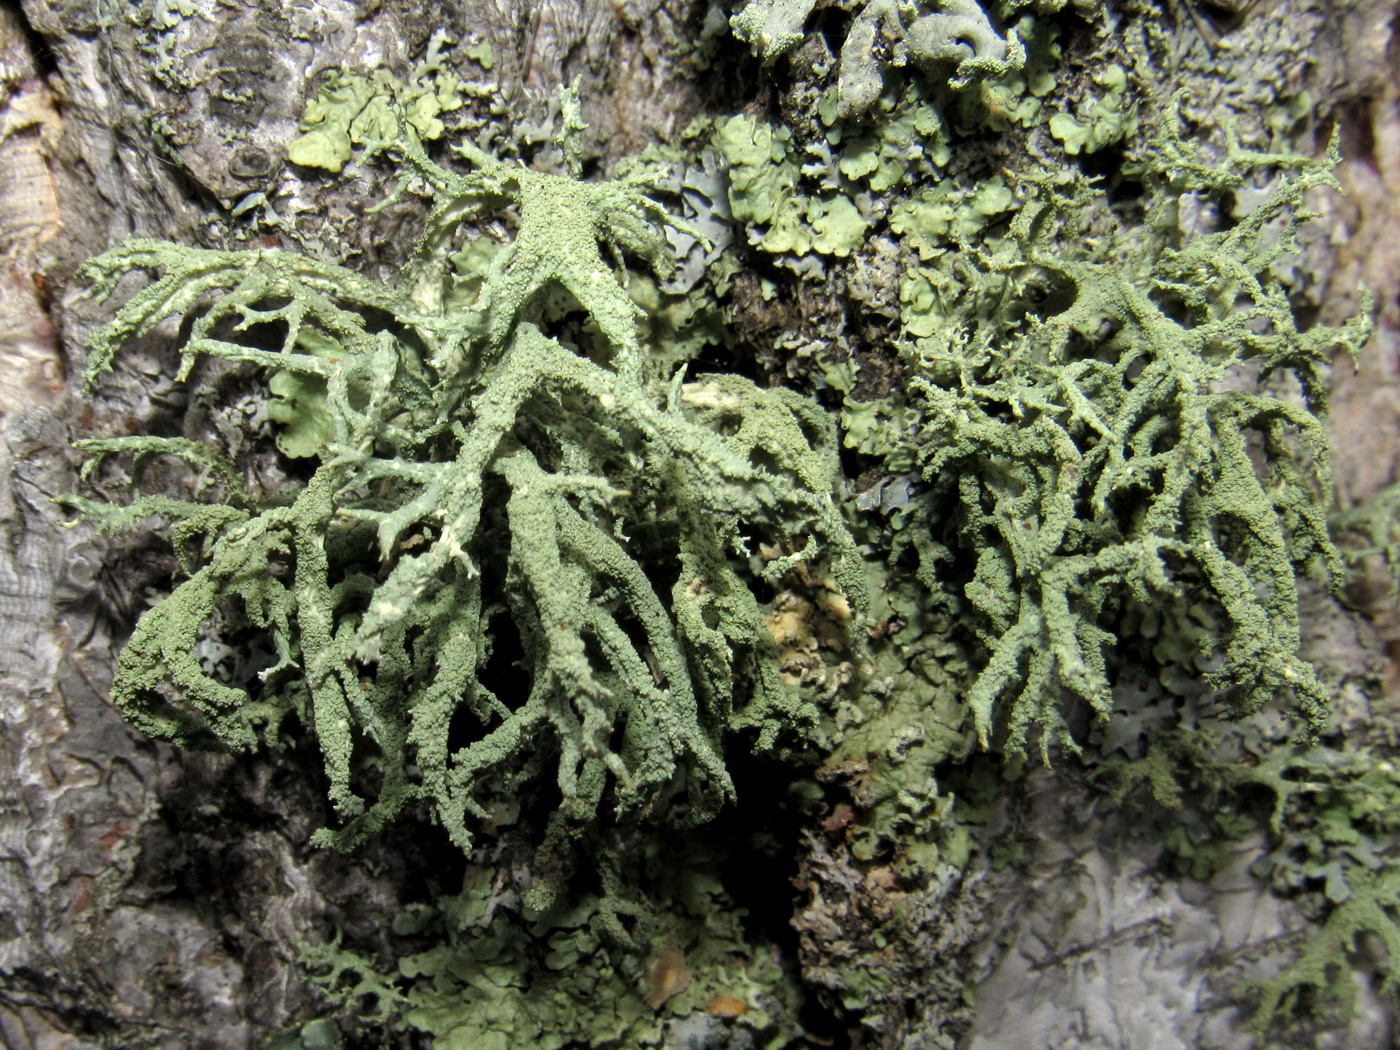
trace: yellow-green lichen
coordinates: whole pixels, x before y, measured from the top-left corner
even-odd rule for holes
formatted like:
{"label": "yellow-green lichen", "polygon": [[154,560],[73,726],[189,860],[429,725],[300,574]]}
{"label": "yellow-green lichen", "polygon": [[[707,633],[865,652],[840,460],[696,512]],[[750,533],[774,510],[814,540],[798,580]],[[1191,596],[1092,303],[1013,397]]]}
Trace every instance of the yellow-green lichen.
{"label": "yellow-green lichen", "polygon": [[1133,100],[1127,71],[1121,65],[1109,65],[1093,74],[1093,83],[1102,91],[1074,112],[1059,112],[1050,117],[1047,125],[1051,134],[1062,143],[1066,153],[1073,155],[1096,152],[1121,141],[1136,129],[1136,104]]}
{"label": "yellow-green lichen", "polygon": [[734,219],[750,225],[750,241],[767,252],[803,255],[813,251],[825,255],[846,256],[862,244],[868,222],[849,197],[831,194],[804,196],[799,188],[800,168],[790,154],[783,134],[770,126],[738,114],[718,127],[715,142],[729,164],[730,191],[729,202]]}
{"label": "yellow-green lichen", "polygon": [[435,35],[424,60],[420,62],[406,83],[383,69],[365,73],[331,70],[305,108],[299,126],[302,134],[288,145],[287,157],[292,163],[339,173],[358,148],[386,145],[398,139],[400,121],[406,121],[421,140],[430,141],[440,138],[446,130],[440,116],[463,107],[470,87],[441,62],[438,51],[448,43],[444,33]]}

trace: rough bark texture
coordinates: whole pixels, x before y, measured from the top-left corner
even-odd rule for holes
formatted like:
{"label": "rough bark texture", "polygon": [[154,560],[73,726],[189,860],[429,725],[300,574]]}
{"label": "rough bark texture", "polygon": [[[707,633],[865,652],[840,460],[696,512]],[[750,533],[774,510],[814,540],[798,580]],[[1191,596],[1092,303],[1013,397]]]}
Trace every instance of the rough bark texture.
{"label": "rough bark texture", "polygon": [[[206,3],[167,31],[137,26],[120,5],[88,0],[11,0],[0,5],[0,132],[0,196],[0,762],[0,1045],[18,1050],[251,1047],[320,1013],[296,958],[298,944],[337,927],[370,944],[422,865],[448,862],[374,844],[354,859],[305,846],[325,807],[314,763],[287,756],[240,758],[178,753],[131,731],[107,701],[115,652],[145,602],[142,586],[169,568],[154,548],[63,527],[50,498],[73,487],[75,436],[145,429],[186,409],[161,352],[149,353],[141,384],[129,373],[94,403],[79,397],[71,380],[97,311],[66,285],[76,264],[131,233],[217,246],[228,228],[210,220],[246,194],[292,177],[281,159],[317,74],[345,63],[407,64],[438,28],[489,38],[497,59],[495,77],[517,120],[539,120],[555,87],[581,75],[593,151],[612,158],[675,135],[703,105],[700,89],[675,57],[677,40],[696,35],[708,5],[661,0],[461,0],[448,4],[316,2]],[[1032,1047],[1248,1047],[1256,1044],[1227,993],[1258,950],[1298,929],[1301,919],[1247,874],[1252,848],[1207,886],[1167,881],[1153,863],[1157,849],[1096,809],[1095,795],[1069,775],[1041,772],[1027,780],[1030,857],[1025,869],[968,871],[989,923],[975,949],[979,986],[968,1050]],[[1315,43],[1349,93],[1348,157],[1340,173],[1351,194],[1334,219],[1341,261],[1333,287],[1370,283],[1380,304],[1379,330],[1357,372],[1338,366],[1334,410],[1338,482],[1350,503],[1395,480],[1400,466],[1400,359],[1396,223],[1400,221],[1400,88],[1389,34],[1392,4],[1376,4]],[[1395,672],[1381,651],[1400,645],[1400,631],[1378,592],[1374,627],[1315,602],[1311,644],[1354,675]],[[313,244],[327,226],[347,230],[370,265],[402,258],[392,213],[359,222],[365,203],[307,183],[295,240]],[[1391,1046],[1391,1015],[1366,988],[1361,1016],[1331,1044],[1361,1049]],[[938,959],[910,967],[910,979],[927,980]]]}

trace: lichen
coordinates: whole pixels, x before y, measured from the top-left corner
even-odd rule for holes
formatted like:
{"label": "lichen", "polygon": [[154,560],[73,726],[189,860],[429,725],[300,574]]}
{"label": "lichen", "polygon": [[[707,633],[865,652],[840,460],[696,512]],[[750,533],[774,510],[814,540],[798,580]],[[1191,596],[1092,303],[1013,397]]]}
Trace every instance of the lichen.
{"label": "lichen", "polygon": [[[1335,689],[1302,655],[1299,589],[1307,578],[1335,587],[1341,563],[1329,533],[1325,379],[1336,350],[1355,354],[1369,334],[1368,305],[1343,326],[1310,325],[1309,246],[1320,242],[1307,210],[1337,161],[1297,155],[1305,91],[1279,87],[1278,64],[1301,70],[1304,33],[1276,11],[1216,48],[1175,4],[824,4],[821,18],[793,18],[765,76],[781,100],[781,121],[752,107],[716,125],[715,146],[729,163],[731,207],[760,273],[753,313],[783,319],[764,332],[786,374],[804,377],[839,416],[865,542],[879,568],[871,636],[908,655],[942,641],[941,687],[880,655],[860,703],[844,704],[818,728],[830,750],[802,857],[804,974],[884,1041],[915,1037],[890,1017],[949,1017],[959,991],[953,963],[929,979],[910,956],[940,952],[951,942],[940,920],[899,921],[965,905],[958,879],[959,775],[975,742],[1012,760],[1032,746],[1047,760],[1107,738],[1135,738],[1143,722],[1117,704],[1118,685],[1138,671],[1180,684],[1185,710],[1238,719],[1265,706],[1290,713],[1299,737],[1312,740],[1327,723]],[[863,216],[866,234],[847,256],[814,250],[809,209],[843,197]],[[1216,844],[1167,826],[1162,836],[1185,870],[1209,877],[1227,854]],[[1134,770],[1170,799],[1178,754],[1160,748]],[[1388,543],[1381,519],[1342,519],[1372,552]],[[954,14],[980,20],[964,42],[934,39]],[[912,726],[926,733],[901,763],[882,750]],[[1169,100],[1180,61],[1191,66],[1190,92]],[[1350,980],[1330,955],[1327,980]],[[804,317],[768,305],[799,301]],[[879,905],[899,893],[898,915]],[[1202,748],[1215,736],[1183,734]]]}
{"label": "lichen", "polygon": [[824,255],[848,256],[863,243],[868,224],[857,205],[849,197],[834,193],[805,196],[798,190],[799,169],[782,138],[772,127],[738,114],[724,122],[716,131],[715,144],[729,162],[730,190],[729,201],[734,218],[755,228],[750,238],[765,251],[799,256],[814,252]]}
{"label": "lichen", "polygon": [[[724,735],[747,728],[760,749],[796,733],[815,716],[779,677],[759,590],[802,564],[825,564],[856,610],[864,603],[858,558],[835,503],[835,433],[817,408],[796,395],[727,376],[645,383],[637,308],[625,289],[624,255],[663,273],[670,259],[659,227],[684,227],[647,194],[647,167],[610,182],[579,181],[577,97],[566,93],[560,144],[574,174],[556,176],[497,161],[469,144],[458,147],[473,169],[450,172],[427,158],[410,115],[400,109],[393,151],[403,166],[402,190],[424,185],[432,207],[416,252],[394,286],[285,250],[215,251],[150,240],[131,240],[87,264],[82,275],[103,299],[131,272],[151,269],[158,279],[130,297],[92,341],[85,382],[91,390],[125,345],[173,317],[191,317],[180,377],[205,356],[243,363],[325,389],[315,439],[288,451],[313,451],[316,466],[305,484],[278,502],[242,500],[226,481],[227,508],[137,492],[127,506],[78,505],[103,528],[160,516],[199,567],[141,619],[120,658],[112,696],[132,723],[158,738],[244,750],[275,741],[289,715],[315,733],[340,827],[319,832],[314,841],[349,849],[420,800],[463,851],[470,851],[485,795],[552,765],[559,799],[538,860],[532,903],[544,907],[558,889],[570,844],[609,806],[623,819],[641,819],[685,792],[688,820],[706,820],[734,793],[722,753]],[[469,307],[457,306],[453,255],[472,217],[516,205],[520,228],[508,247],[492,256]],[[229,629],[257,634],[274,657],[254,681],[216,681],[194,656],[217,611]],[[553,319],[548,303],[563,294],[588,318],[584,327]],[[181,442],[143,437],[140,455],[186,456]]]}
{"label": "lichen", "polygon": [[815,5],[815,0],[751,0],[745,7],[731,18],[730,23],[735,36],[752,47],[765,63],[771,63],[794,48],[803,38],[803,24]]}
{"label": "lichen", "polygon": [[[852,21],[840,51],[839,112],[843,117],[858,117],[868,112],[883,92],[891,70],[913,65],[959,89],[979,79],[1001,77],[1024,68],[1027,54],[1017,35],[1002,36],[994,27],[983,6],[974,0],[939,0],[929,12],[924,5],[890,0],[870,0]],[[885,47],[884,38],[893,38],[893,46]]]}
{"label": "lichen", "polygon": [[[909,359],[925,422],[916,443],[928,492],[917,499],[931,522],[922,568],[929,585],[947,594],[963,567],[950,561],[949,550],[973,552],[962,594],[987,646],[989,660],[967,698],[982,739],[1018,751],[1034,729],[1074,747],[1059,710],[1063,696],[1078,697],[1106,719],[1112,710],[1105,660],[1123,602],[1204,602],[1219,612],[1219,630],[1197,656],[1216,665],[1206,677],[1241,716],[1287,692],[1306,732],[1325,721],[1328,695],[1299,653],[1296,577],[1313,569],[1335,574],[1339,563],[1326,529],[1327,441],[1317,414],[1326,407],[1321,371],[1336,347],[1356,351],[1370,331],[1364,314],[1342,327],[1301,330],[1272,267],[1292,246],[1306,192],[1332,183],[1327,167],[1296,158],[1252,153],[1232,142],[1226,163],[1211,165],[1183,135],[1171,111],[1162,122],[1146,181],[1154,204],[1141,231],[1086,252],[1071,248],[1084,199],[1057,177],[1026,177],[1019,190],[1024,202],[1008,228],[1031,284],[1012,287],[1001,264],[965,269],[943,324],[916,329]],[[1176,211],[1184,198],[1228,192],[1265,165],[1290,172],[1250,215],[1215,232],[1183,238]],[[1225,378],[1251,366],[1295,384],[1299,399],[1229,389]],[[1024,298],[1037,281],[1046,305]]]}
{"label": "lichen", "polygon": [[[988,660],[967,698],[982,743],[1018,753],[1034,734],[1045,756],[1052,740],[1075,747],[1060,710],[1073,697],[1106,719],[1112,710],[1107,659],[1116,643],[1115,623],[1129,602],[1205,605],[1216,625],[1187,656],[1240,716],[1288,693],[1306,733],[1325,721],[1327,695],[1299,651],[1296,577],[1317,571],[1334,579],[1340,562],[1324,523],[1328,483],[1322,370],[1335,349],[1357,350],[1369,332],[1365,311],[1342,328],[1300,329],[1279,273],[1304,222],[1304,195],[1331,182],[1326,167],[1290,155],[1247,150],[1227,131],[1226,155],[1217,162],[1186,138],[1176,102],[1165,107],[1152,142],[1133,150],[1123,165],[1147,203],[1140,224],[1115,230],[1100,192],[1071,159],[1125,142],[1137,133],[1138,107],[1126,68],[1107,62],[1086,79],[1104,93],[1050,119],[1042,142],[1058,141],[1064,163],[1041,160],[917,184],[911,167],[882,175],[890,126],[909,126],[911,142],[950,141],[945,113],[958,113],[947,87],[910,85],[876,129],[852,133],[851,118],[822,113],[825,137],[735,116],[717,126],[715,143],[730,165],[730,206],[754,246],[804,278],[830,266],[812,219],[849,200],[851,253],[870,255],[859,235],[883,220],[896,243],[906,394],[867,404],[848,382],[843,391],[846,446],[882,456],[890,476],[918,474],[924,487],[909,502],[925,519],[899,540],[921,550],[921,574],[935,601],[951,601],[983,639]],[[1249,211],[1196,234],[1190,224],[1221,210],[1225,199],[1282,171],[1275,185],[1247,194]],[[1229,377],[1250,369],[1293,384],[1296,393],[1280,396],[1224,388]],[[870,306],[887,308],[889,280],[872,282]],[[883,215],[859,183],[885,190]],[[926,149],[919,175],[947,159]]]}
{"label": "lichen", "polygon": [[[122,507],[72,500],[104,529],[164,517],[188,580],[143,620],[122,667],[119,698],[150,731],[195,743],[274,744],[309,725],[323,749],[342,826],[318,839],[349,847],[406,807],[435,817],[473,855],[462,890],[411,905],[394,923],[396,968],[333,942],[305,956],[327,993],[365,1026],[413,1029],[436,1046],[684,1044],[797,1042],[795,974],[751,923],[694,840],[668,858],[663,829],[711,815],[727,797],[739,742],[785,760],[805,748],[786,819],[798,821],[796,928],[803,981],[859,1040],[951,1047],[970,1012],[971,944],[985,932],[977,876],[1016,849],[989,829],[1028,748],[1083,750],[1089,776],[1123,807],[1141,784],[1165,812],[1160,840],[1180,873],[1210,878],[1241,834],[1272,835],[1261,873],[1323,924],[1293,969],[1253,988],[1261,1025],[1343,1003],[1351,949],[1395,942],[1396,894],[1375,863],[1394,852],[1371,751],[1335,766],[1270,736],[1223,775],[1206,769],[1249,712],[1282,699],[1305,739],[1323,723],[1333,691],[1300,653],[1299,581],[1336,582],[1339,561],[1326,524],[1325,359],[1361,344],[1367,322],[1308,327],[1307,198],[1331,185],[1328,166],[1294,155],[1309,120],[1307,25],[1257,8],[1225,44],[1191,28],[1197,4],[1044,0],[754,0],[711,4],[692,61],[728,76],[725,26],[758,55],[763,92],[738,114],[708,114],[601,183],[543,172],[580,168],[576,99],[558,105],[567,133],[548,149],[546,124],[491,122],[476,139],[509,165],[464,141],[465,175],[433,165],[421,144],[485,117],[447,108],[475,88],[426,69],[405,86],[380,73],[332,73],[314,96],[292,159],[333,172],[355,157],[395,160],[403,194],[428,197],[427,232],[392,286],[289,253],[204,253],[146,242],[111,253],[91,269],[104,291],[134,268],[158,271],[99,337],[93,367],[169,317],[186,319],[185,352],[246,363],[266,377],[266,418],[297,485],[275,500],[243,494],[243,465],[165,438],[121,438],[86,444],[94,481],[116,460],[169,478],[183,462],[188,493],[143,494]],[[679,368],[700,353],[813,394],[817,400],[729,375],[686,380]],[[1334,521],[1374,552],[1396,548],[1382,511]],[[1136,676],[1180,688],[1151,715],[1123,708]],[[186,657],[228,637],[262,679]],[[587,842],[590,866],[569,866],[574,840]],[[490,69],[489,44],[464,53]]]}
{"label": "lichen", "polygon": [[1108,65],[1093,75],[1092,81],[1103,92],[1081,105],[1076,113],[1062,112],[1052,115],[1047,123],[1049,132],[1063,144],[1066,153],[1073,155],[1096,152],[1121,141],[1135,129],[1135,107],[1129,87],[1129,75],[1121,65]]}
{"label": "lichen", "polygon": [[1392,597],[1400,593],[1400,485],[1388,485],[1362,502],[1335,515],[1332,520],[1332,527],[1353,572],[1361,572],[1368,560],[1374,559],[1388,572]]}
{"label": "lichen", "polygon": [[1355,959],[1377,954],[1378,991],[1393,1003],[1400,997],[1393,971],[1400,956],[1400,881],[1393,859],[1400,822],[1400,775],[1390,748],[1348,745],[1336,740],[1314,749],[1267,745],[1267,737],[1254,725],[1243,733],[1216,723],[1204,731],[1176,730],[1155,735],[1139,759],[1103,761],[1097,773],[1118,798],[1149,814],[1147,819],[1166,827],[1166,847],[1193,879],[1210,879],[1229,856],[1226,847],[1252,833],[1262,833],[1268,847],[1251,869],[1278,894],[1299,901],[1317,925],[1305,933],[1276,972],[1247,981],[1236,991],[1253,1005],[1253,1025],[1261,1035],[1301,1023],[1331,1027],[1347,1024],[1356,1008]]}
{"label": "lichen", "polygon": [[[568,903],[541,913],[522,909],[506,872],[487,864],[470,870],[457,893],[407,907],[393,918],[392,931],[411,948],[398,958],[395,971],[385,974],[370,960],[336,942],[306,947],[302,959],[329,1000],[347,1008],[359,1033],[369,1035],[385,1026],[422,1033],[436,1050],[589,1047],[629,1050],[680,1043],[684,1032],[699,1030],[718,1040],[728,1034],[734,1045],[801,1046],[800,988],[771,945],[753,942],[745,910],[734,902],[720,879],[719,856],[691,842],[665,845],[655,839],[633,858],[627,876],[610,869],[603,879],[615,897],[637,894],[632,943],[624,946],[609,933],[606,903],[594,894],[580,894]],[[665,879],[665,901],[642,906],[643,884]]]}
{"label": "lichen", "polygon": [[384,68],[361,74],[338,69],[329,71],[314,97],[307,102],[300,124],[301,135],[288,144],[287,155],[293,164],[339,172],[358,149],[391,143],[398,138],[400,121],[407,121],[421,142],[441,139],[446,129],[440,117],[461,107],[469,85],[441,63],[439,51],[450,43],[441,31],[431,39],[426,54],[407,81],[401,81]]}

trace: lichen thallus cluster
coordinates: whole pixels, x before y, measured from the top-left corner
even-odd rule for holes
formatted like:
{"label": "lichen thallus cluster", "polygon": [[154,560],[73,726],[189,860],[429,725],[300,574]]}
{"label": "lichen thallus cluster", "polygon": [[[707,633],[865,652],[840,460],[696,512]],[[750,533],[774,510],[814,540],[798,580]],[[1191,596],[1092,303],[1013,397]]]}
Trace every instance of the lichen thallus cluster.
{"label": "lichen thallus cluster", "polygon": [[[1224,712],[1244,718],[1284,695],[1304,736],[1322,730],[1330,712],[1329,692],[1300,652],[1298,581],[1313,571],[1335,583],[1341,568],[1325,522],[1330,487],[1324,366],[1339,349],[1355,354],[1369,336],[1368,305],[1343,325],[1301,328],[1275,267],[1295,248],[1309,192],[1334,185],[1335,142],[1326,162],[1247,150],[1228,127],[1226,158],[1214,162],[1183,136],[1175,101],[1164,115],[1143,179],[1151,200],[1141,229],[1111,234],[1090,252],[1077,247],[1076,216],[1090,213],[1087,188],[1068,189],[1049,177],[1026,179],[1027,201],[1009,226],[1015,254],[986,268],[950,320],[913,347],[911,388],[926,414],[943,424],[923,437],[917,463],[928,488],[914,498],[923,576],[936,594],[961,570],[956,553],[973,561],[961,611],[980,633],[990,656],[965,698],[982,741],[1016,752],[1030,739],[1078,748],[1063,716],[1065,696],[1077,696],[1106,722],[1115,711],[1107,656],[1124,635],[1160,633],[1143,622],[1181,616],[1184,596],[1203,625],[1162,628],[1172,654],[1216,690]],[[1183,208],[1245,187],[1266,167],[1282,172],[1253,212],[1218,231],[1183,235]],[[1046,282],[1054,309],[1026,308],[1005,273],[1032,269]],[[1254,373],[1264,385],[1241,389],[1241,378]]]}
{"label": "lichen thallus cluster", "polygon": [[[162,517],[191,573],[141,618],[119,661],[113,696],[128,719],[151,736],[245,750],[270,740],[290,713],[315,730],[339,824],[315,839],[349,849],[419,799],[465,852],[488,799],[553,766],[560,798],[544,836],[532,903],[545,905],[557,889],[550,861],[610,803],[622,817],[641,817],[686,792],[690,819],[706,819],[734,792],[720,749],[726,731],[750,729],[764,748],[806,715],[792,689],[780,680],[762,615],[761,588],[805,561],[836,581],[857,615],[863,603],[858,557],[834,499],[837,471],[833,427],[812,402],[729,375],[651,389],[645,381],[635,307],[621,284],[625,256],[661,269],[671,261],[661,227],[685,228],[650,197],[642,169],[602,183],[579,180],[577,98],[566,92],[562,144],[572,175],[546,174],[460,146],[472,169],[458,174],[430,161],[409,128],[388,150],[404,164],[400,194],[413,186],[432,199],[425,232],[394,286],[286,250],[216,251],[134,239],[87,263],[83,274],[104,298],[132,271],[155,271],[158,279],[131,297],[93,338],[85,383],[91,389],[122,347],[170,318],[192,318],[181,347],[184,375],[202,354],[323,383],[328,436],[311,477],[292,496],[260,503],[241,495],[237,467],[188,440],[144,436],[82,442],[93,464],[114,455],[178,457],[221,485],[218,503],[137,492],[124,506],[69,497],[100,528]],[[195,654],[216,615],[262,635],[275,656],[254,682],[219,681]],[[519,232],[483,274],[459,274],[450,259],[473,217],[517,206]],[[523,676],[483,674],[499,646],[518,647]],[[548,307],[563,289],[588,320],[566,331]],[[271,326],[282,336],[279,349],[249,337]],[[377,792],[359,772],[366,761],[378,767]]]}

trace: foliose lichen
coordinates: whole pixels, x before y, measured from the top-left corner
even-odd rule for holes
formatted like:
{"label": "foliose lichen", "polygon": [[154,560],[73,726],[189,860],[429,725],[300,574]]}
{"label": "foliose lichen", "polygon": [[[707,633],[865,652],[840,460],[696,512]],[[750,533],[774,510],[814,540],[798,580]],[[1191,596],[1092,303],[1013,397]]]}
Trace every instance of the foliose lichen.
{"label": "foliose lichen", "polygon": [[[1014,777],[1018,753],[1145,738],[1147,751],[1104,777],[1146,783],[1165,807],[1221,778],[1202,769],[1227,730],[1167,732],[1122,709],[1122,683],[1139,671],[1180,685],[1182,712],[1240,716],[1283,696],[1306,737],[1323,722],[1331,692],[1300,654],[1299,581],[1335,581],[1323,420],[1326,358],[1361,344],[1367,323],[1306,327],[1297,257],[1309,195],[1330,185],[1329,164],[1297,157],[1295,132],[1310,119],[1305,30],[1270,14],[1220,48],[1176,2],[758,0],[712,6],[701,37],[717,43],[727,24],[762,60],[781,105],[701,119],[612,185],[550,177],[464,149],[470,175],[446,174],[421,155],[437,124],[396,114],[454,102],[432,75],[405,87],[359,73],[329,77],[304,123],[303,162],[334,170],[355,149],[392,155],[432,205],[427,234],[393,287],[287,254],[219,255],[159,246],[109,256],[93,271],[109,282],[150,261],[169,279],[128,302],[107,345],[203,305],[194,280],[216,298],[184,348],[264,368],[279,448],[316,473],[282,505],[239,496],[239,471],[201,450],[144,437],[88,445],[94,477],[108,455],[188,461],[197,501],[150,495],[88,513],[112,528],[162,511],[192,575],[125,665],[132,711],[159,732],[273,742],[292,713],[340,748],[327,756],[346,826],[322,837],[348,845],[419,799],[467,846],[483,818],[508,827],[511,792],[553,770],[560,795],[528,902],[511,897],[518,876],[477,853],[460,894],[409,909],[395,931],[422,941],[391,970],[337,946],[308,951],[325,987],[367,1018],[419,1029],[441,1046],[498,1044],[523,1031],[540,1044],[654,1045],[674,1019],[768,1003],[742,1036],[790,1040],[791,980],[734,921],[732,896],[660,861],[648,888],[620,876],[621,838],[599,850],[600,892],[550,902],[568,840],[613,817],[661,813],[700,818],[728,794],[721,737],[737,727],[765,749],[799,733],[826,754],[806,783],[796,916],[804,979],[843,1019],[885,1039],[951,1047],[968,1012],[959,960],[979,931],[969,874],[985,847],[970,769]],[[1396,900],[1375,862],[1392,851],[1369,753],[1344,769],[1271,738],[1245,757],[1209,835],[1168,829],[1165,848],[1196,877],[1217,870],[1224,837],[1265,826],[1278,848],[1260,872],[1338,918],[1298,968],[1261,989],[1262,1020],[1335,1001],[1364,928],[1391,944]],[[179,654],[225,626],[266,646],[265,682],[216,680]],[[834,432],[815,402],[731,376],[672,382],[676,366],[707,341],[769,376],[808,384],[840,421]],[[838,441],[849,470],[868,588],[831,501]],[[824,659],[866,633],[874,656],[858,696]],[[660,238],[660,200],[703,201],[707,215]],[[519,209],[515,241],[469,236],[468,224]],[[1241,798],[1278,788],[1282,817],[1251,819]],[[298,582],[322,544],[328,588]],[[1335,522],[1394,547],[1371,518]],[[513,157],[505,132],[481,129],[478,141]],[[557,221],[563,203],[589,218],[570,234]],[[181,641],[162,650],[150,639],[178,619]],[[1168,106],[1162,84],[1181,76],[1192,91]],[[821,710],[795,699],[816,687],[835,700]],[[315,639],[328,592],[333,628]]]}
{"label": "foliose lichen", "polygon": [[[891,71],[913,65],[959,89],[982,78],[998,78],[1025,68],[1026,49],[1015,31],[1004,35],[995,27],[987,9],[995,5],[1003,16],[1013,19],[1021,9],[1058,10],[1065,0],[1020,0],[988,6],[973,0],[933,0],[927,3],[910,0],[866,0],[851,20],[840,48],[838,112],[842,117],[860,117],[867,113],[883,93]],[[804,24],[815,6],[813,0],[752,0],[730,19],[735,34],[769,65],[795,48],[805,39]]]}
{"label": "foliose lichen", "polygon": [[610,868],[602,881],[615,896],[659,877],[666,881],[664,900],[636,903],[634,942],[625,949],[607,932],[607,905],[595,894],[581,894],[543,914],[522,912],[506,872],[489,864],[471,868],[459,892],[407,907],[391,920],[395,936],[417,948],[404,953],[390,972],[337,942],[306,947],[302,960],[330,1001],[346,1006],[365,1033],[382,1023],[424,1034],[436,1050],[505,1050],[522,1045],[550,1050],[571,1047],[628,1050],[696,1041],[704,1045],[762,1045],[777,1048],[801,1045],[800,990],[792,969],[783,965],[772,945],[754,943],[746,912],[725,889],[715,853],[701,846],[653,839],[633,857],[626,877]]}

